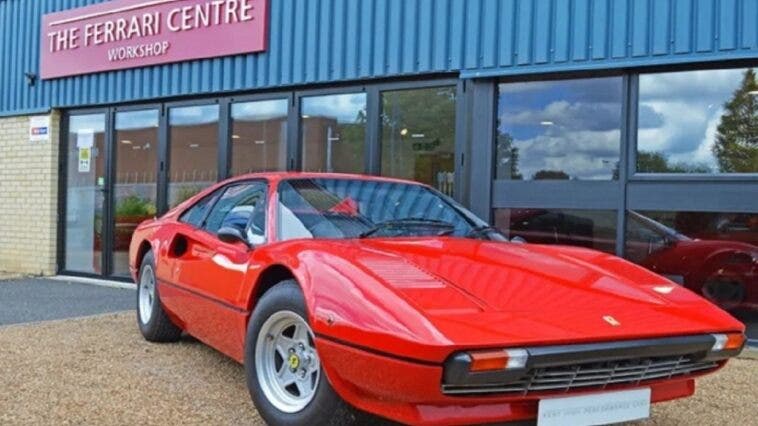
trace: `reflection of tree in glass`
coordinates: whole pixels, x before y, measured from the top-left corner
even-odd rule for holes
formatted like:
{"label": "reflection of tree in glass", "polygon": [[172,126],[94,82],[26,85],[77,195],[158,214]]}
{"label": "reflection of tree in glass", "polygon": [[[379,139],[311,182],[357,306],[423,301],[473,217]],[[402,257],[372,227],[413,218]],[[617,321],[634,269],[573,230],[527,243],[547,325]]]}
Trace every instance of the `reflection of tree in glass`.
{"label": "reflection of tree in glass", "polygon": [[519,152],[517,147],[513,146],[513,137],[507,132],[505,133],[498,133],[496,148],[496,159],[497,179],[503,179],[522,180],[523,178],[519,170]]}
{"label": "reflection of tree in glass", "polygon": [[734,93],[732,99],[724,105],[725,112],[722,116],[717,131],[716,141],[712,149],[718,161],[720,171],[726,173],[748,173],[758,171],[758,98],[758,83],[753,69],[747,69],[740,87]]}
{"label": "reflection of tree in glass", "polygon": [[454,171],[453,155],[455,150],[456,87],[436,87],[424,89],[403,90],[383,92],[381,97],[382,103],[382,173],[387,175],[417,180],[438,187]]}
{"label": "reflection of tree in glass", "polygon": [[638,151],[637,156],[637,171],[645,173],[710,173],[711,169],[705,164],[693,164],[681,162],[673,163],[669,163],[664,153],[658,152]]}
{"label": "reflection of tree in glass", "polygon": [[533,175],[532,180],[570,180],[570,176],[562,170],[540,170]]}

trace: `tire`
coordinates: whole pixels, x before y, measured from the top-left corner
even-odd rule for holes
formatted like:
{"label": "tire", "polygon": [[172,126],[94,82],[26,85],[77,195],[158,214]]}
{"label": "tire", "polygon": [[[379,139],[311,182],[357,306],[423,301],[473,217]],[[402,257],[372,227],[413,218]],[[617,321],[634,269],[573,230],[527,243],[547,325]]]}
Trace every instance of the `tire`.
{"label": "tire", "polygon": [[[248,326],[245,350],[245,369],[248,388],[252,399],[259,413],[268,424],[292,426],[307,425],[341,425],[364,424],[364,415],[348,405],[338,396],[323,373],[323,369],[319,360],[317,368],[316,383],[304,392],[311,399],[299,400],[288,405],[287,397],[297,398],[272,377],[279,371],[284,375],[294,364],[296,373],[289,377],[299,377],[297,372],[307,370],[305,382],[311,382],[315,372],[310,371],[312,365],[303,361],[292,362],[281,358],[281,367],[273,360],[279,351],[272,347],[280,346],[280,340],[294,344],[299,341],[296,337],[303,335],[297,325],[287,325],[289,321],[298,321],[297,316],[308,326],[307,331],[310,336],[305,345],[304,353],[286,351],[303,359],[319,359],[308,357],[315,353],[304,297],[298,284],[292,280],[285,280],[266,291],[257,304]],[[290,332],[293,340],[289,341],[278,336],[287,337]],[[279,392],[285,392],[285,397],[278,397]],[[275,339],[271,332],[278,334]]]}
{"label": "tire", "polygon": [[[137,320],[140,331],[143,336],[147,341],[159,343],[176,342],[181,338],[182,330],[171,322],[164,310],[161,303],[155,275],[155,262],[153,252],[149,251],[144,257],[139,272],[137,286],[138,286],[136,302]],[[145,298],[149,299],[148,303],[144,298]]]}

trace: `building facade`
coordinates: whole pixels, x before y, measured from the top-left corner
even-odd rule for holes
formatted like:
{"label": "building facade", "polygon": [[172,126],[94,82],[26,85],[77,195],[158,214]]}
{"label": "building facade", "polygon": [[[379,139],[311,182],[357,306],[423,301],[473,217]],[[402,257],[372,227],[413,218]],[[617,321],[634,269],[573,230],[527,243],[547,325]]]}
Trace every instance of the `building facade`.
{"label": "building facade", "polygon": [[[294,170],[371,173],[420,180],[454,197],[511,236],[539,243],[581,245],[621,256],[671,278],[737,313],[758,311],[758,77],[758,1],[740,0],[265,0],[186,1],[186,13],[172,0],[149,2],[134,0],[0,0],[0,270],[39,274],[67,273],[127,279],[126,251],[132,230],[141,220],[163,212],[215,181],[251,171]],[[29,138],[39,122],[47,123],[46,138]],[[95,49],[108,49],[109,59],[96,64]],[[216,25],[227,24],[231,32],[213,26],[213,7],[219,7]],[[169,43],[160,31],[177,31]]]}

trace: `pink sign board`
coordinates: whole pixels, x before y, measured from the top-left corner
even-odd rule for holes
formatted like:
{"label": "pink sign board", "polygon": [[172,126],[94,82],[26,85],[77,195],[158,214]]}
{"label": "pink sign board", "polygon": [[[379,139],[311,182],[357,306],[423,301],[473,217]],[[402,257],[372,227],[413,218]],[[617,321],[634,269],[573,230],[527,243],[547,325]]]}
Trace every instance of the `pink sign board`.
{"label": "pink sign board", "polygon": [[44,15],[42,20],[41,39],[40,76],[44,79],[198,59],[264,51],[267,46],[267,12],[269,0],[113,0],[89,6]]}

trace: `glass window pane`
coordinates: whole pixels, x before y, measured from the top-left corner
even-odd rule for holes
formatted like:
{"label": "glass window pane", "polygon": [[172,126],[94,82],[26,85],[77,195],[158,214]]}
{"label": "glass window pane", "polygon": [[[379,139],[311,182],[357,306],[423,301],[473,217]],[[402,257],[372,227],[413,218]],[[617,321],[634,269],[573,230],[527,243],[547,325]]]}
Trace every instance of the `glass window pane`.
{"label": "glass window pane", "polygon": [[105,179],[105,114],[92,114],[88,115],[71,116],[69,120],[68,141],[68,158],[66,208],[65,253],[65,270],[72,271],[99,274],[101,273],[103,241],[103,210]]}
{"label": "glass window pane", "polygon": [[173,208],[217,181],[218,133],[219,110],[218,105],[179,107],[170,109],[169,121],[170,129],[170,140],[169,183],[168,198],[169,208]]}
{"label": "glass window pane", "polygon": [[499,84],[496,165],[497,179],[530,180],[609,180],[618,178],[622,114],[622,77],[617,77]]}
{"label": "glass window pane", "polygon": [[319,172],[361,173],[365,171],[364,162],[366,123],[366,93],[361,93],[306,97],[302,99],[301,114],[302,144],[302,158],[303,170]]}
{"label": "glass window pane", "polygon": [[180,221],[191,225],[195,227],[202,227],[203,221],[206,217],[209,210],[213,205],[221,190],[215,190],[211,195],[206,196],[196,203],[189,209],[184,212],[181,216]]}
{"label": "glass window pane", "polygon": [[231,174],[235,176],[247,173],[267,171],[280,171],[286,169],[286,152],[288,101],[284,99],[232,104],[232,165]]}
{"label": "glass window pane", "polygon": [[456,109],[456,87],[439,87],[425,89],[382,92],[382,110],[381,173],[386,176],[409,179],[428,184],[449,195],[453,195]]}
{"label": "glass window pane", "polygon": [[559,209],[495,209],[495,224],[504,234],[510,238],[520,237],[530,243],[571,245],[589,248],[615,254],[617,219],[616,212],[611,210],[581,210]]}
{"label": "glass window pane", "polygon": [[748,332],[754,339],[758,338],[758,235],[758,213],[700,212],[628,211],[626,231],[625,257],[704,296],[725,309],[729,310],[748,325]]}
{"label": "glass window pane", "polygon": [[157,184],[159,111],[153,110],[122,112],[116,113],[115,145],[116,164],[115,199],[115,224],[113,240],[113,275],[129,276],[128,252],[132,234],[138,224],[156,214],[156,196]]}
{"label": "glass window pane", "polygon": [[758,83],[753,69],[729,69],[725,70],[708,70],[639,75],[639,91],[637,172],[646,173],[758,173]]}
{"label": "glass window pane", "polygon": [[211,233],[215,233],[223,227],[233,227],[243,232],[246,232],[248,223],[251,217],[256,216],[256,223],[252,225],[259,231],[257,235],[262,235],[265,227],[265,210],[263,206],[265,198],[265,185],[258,183],[253,184],[237,185],[229,187],[223,194],[214,206],[209,215],[204,228]]}

